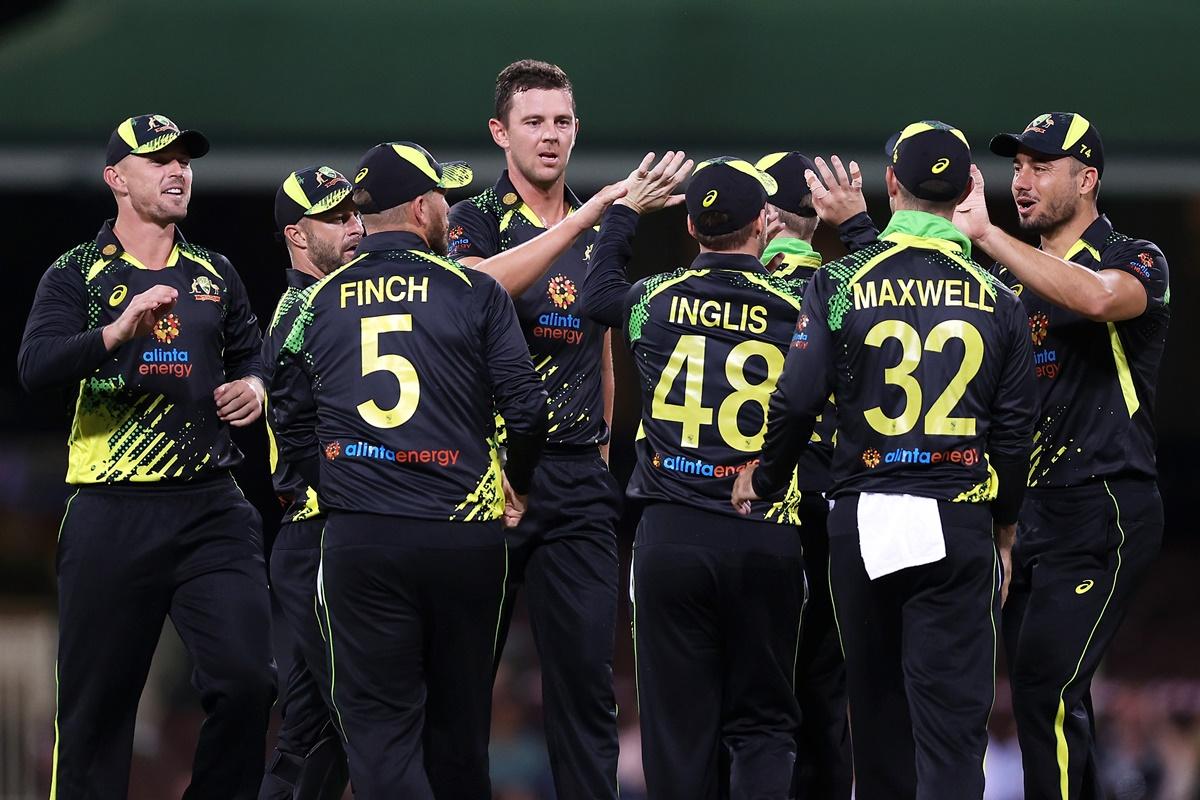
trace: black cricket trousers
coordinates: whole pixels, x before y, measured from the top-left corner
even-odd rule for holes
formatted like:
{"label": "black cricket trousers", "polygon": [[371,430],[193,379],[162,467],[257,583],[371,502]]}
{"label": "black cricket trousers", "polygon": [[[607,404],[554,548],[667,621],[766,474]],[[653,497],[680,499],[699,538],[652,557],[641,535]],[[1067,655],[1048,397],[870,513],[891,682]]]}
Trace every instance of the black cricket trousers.
{"label": "black cricket trousers", "polygon": [[1014,578],[1004,611],[1004,629],[1027,800],[1101,800],[1105,795],[1097,776],[1095,734],[1090,693],[1091,680],[1161,544],[1164,523],[1161,498],[1153,481],[1116,480],[1068,488],[1028,490],[1022,509],[1013,554]]}
{"label": "black cricket trousers", "polygon": [[271,589],[284,616],[291,653],[291,665],[283,694],[282,719],[275,750],[271,755],[258,796],[260,800],[340,800],[348,781],[348,766],[341,740],[332,722],[329,695],[328,647],[318,614],[316,600],[321,538],[325,522],[324,515],[315,518],[283,523],[272,547],[270,561]]}
{"label": "black cricket trousers", "polygon": [[984,787],[983,759],[987,743],[987,724],[995,695],[995,665],[1000,605],[1000,566],[993,540],[990,508],[983,504],[938,502],[947,555],[937,562],[904,569],[870,580],[861,556],[857,515],[858,495],[838,497],[829,517],[830,573],[834,609],[845,656],[857,800],[980,800]]}
{"label": "black cricket trousers", "polygon": [[333,510],[329,514],[324,533],[318,595],[326,615],[334,721],[342,734],[356,800],[491,800],[488,764],[492,670],[508,558],[501,522],[448,522]]}
{"label": "black cricket trousers", "polygon": [[619,577],[616,526],[621,512],[621,490],[595,446],[569,449],[550,447],[544,452],[532,479],[528,509],[519,526],[506,532],[511,562],[496,667],[505,641],[515,599],[523,587],[542,674],[545,733],[557,800],[617,800],[618,735],[612,670]]}
{"label": "black cricket trousers", "polygon": [[802,547],[795,527],[744,520],[675,504],[657,503],[644,509],[635,540],[631,579],[635,652],[644,767],[649,800],[714,800],[725,793],[720,762],[724,748],[729,758],[728,796],[735,800],[786,800],[792,780],[799,718],[794,682],[804,591]]}
{"label": "black cricket trousers", "polygon": [[275,666],[271,652],[269,599],[259,516],[227,473],[198,483],[82,487],[70,498],[60,531],[57,559],[59,603],[58,702],[51,796],[58,800],[109,800],[127,797],[136,708],[165,619],[169,615],[194,662],[193,681],[207,717],[201,730],[185,800],[249,800],[255,797],[261,780],[264,742],[276,685]]}

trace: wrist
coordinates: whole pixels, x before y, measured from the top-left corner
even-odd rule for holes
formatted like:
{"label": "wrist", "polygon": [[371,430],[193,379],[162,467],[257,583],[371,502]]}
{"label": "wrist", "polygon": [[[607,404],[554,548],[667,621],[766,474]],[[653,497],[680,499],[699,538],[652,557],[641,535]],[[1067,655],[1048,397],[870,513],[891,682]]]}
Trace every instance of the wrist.
{"label": "wrist", "polygon": [[110,351],[123,344],[128,340],[117,327],[117,323],[113,322],[102,327],[102,340],[106,349]]}
{"label": "wrist", "polygon": [[614,207],[621,206],[627,208],[637,215],[643,213],[644,209],[638,204],[626,197],[623,197],[616,200],[613,205]]}
{"label": "wrist", "polygon": [[973,243],[982,249],[986,250],[990,253],[992,252],[988,245],[994,243],[998,234],[1002,235],[1002,231],[996,226],[989,222],[974,240]]}
{"label": "wrist", "polygon": [[255,396],[259,406],[263,406],[265,395],[265,390],[260,380],[255,376],[247,376],[239,379],[247,385]]}

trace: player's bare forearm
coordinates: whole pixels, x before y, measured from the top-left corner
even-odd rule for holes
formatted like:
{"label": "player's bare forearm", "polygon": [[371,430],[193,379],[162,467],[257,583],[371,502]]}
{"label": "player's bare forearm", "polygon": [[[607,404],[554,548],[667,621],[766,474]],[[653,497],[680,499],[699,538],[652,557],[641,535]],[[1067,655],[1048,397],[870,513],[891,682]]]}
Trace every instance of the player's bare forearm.
{"label": "player's bare forearm", "polygon": [[1009,270],[1026,288],[1054,304],[1096,321],[1118,321],[1139,316],[1146,308],[1146,292],[1133,276],[1114,270],[1096,271],[1042,251],[1013,237],[991,224],[975,243]]}
{"label": "player's bare forearm", "polygon": [[465,258],[459,260],[463,265],[489,274],[513,297],[521,295],[544,276],[554,262],[571,247],[575,240],[586,230],[573,215],[565,218],[556,225],[529,241],[485,259]]}

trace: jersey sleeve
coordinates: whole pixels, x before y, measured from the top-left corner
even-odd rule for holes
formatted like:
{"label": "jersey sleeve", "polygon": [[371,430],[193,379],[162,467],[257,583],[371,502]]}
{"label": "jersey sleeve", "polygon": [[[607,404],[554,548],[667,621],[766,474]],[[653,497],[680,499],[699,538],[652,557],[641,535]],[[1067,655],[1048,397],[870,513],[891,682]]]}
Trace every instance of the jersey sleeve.
{"label": "jersey sleeve", "polygon": [[1142,240],[1130,240],[1111,247],[1103,253],[1099,270],[1115,269],[1121,270],[1133,275],[1143,286],[1147,295],[1147,312],[1162,307],[1169,301],[1169,279],[1167,262],[1161,251],[1152,243]]}
{"label": "jersey sleeve", "polygon": [[616,327],[622,324],[625,303],[631,284],[626,273],[626,268],[632,257],[633,248],[632,243],[639,216],[634,210],[622,205],[613,205],[606,213],[596,240],[591,265],[585,280],[582,293],[583,316],[610,327]]}
{"label": "jersey sleeve", "polygon": [[449,220],[450,232],[448,245],[449,257],[456,260],[472,257],[481,258],[488,258],[497,254],[500,250],[498,225],[494,219],[480,208],[473,200],[467,199],[456,204],[450,209]]}
{"label": "jersey sleeve", "polygon": [[752,481],[755,492],[760,498],[771,499],[786,489],[801,455],[809,441],[817,418],[825,407],[831,391],[834,347],[825,312],[825,281],[819,272],[807,288],[782,372],[769,401],[763,451]]}
{"label": "jersey sleeve", "polygon": [[228,260],[220,257],[222,272],[227,288],[228,305],[224,322],[224,361],[226,380],[230,381],[251,376],[257,377],[265,383],[265,377],[261,355],[261,336],[256,317],[250,305],[248,294],[236,270]]}
{"label": "jersey sleeve", "polygon": [[838,226],[838,234],[840,239],[849,252],[854,252],[878,243],[879,231],[869,214],[861,211]]}
{"label": "jersey sleeve", "polygon": [[549,423],[546,391],[532,365],[528,347],[523,336],[512,300],[499,284],[488,276],[482,274],[477,277],[477,318],[481,320],[485,359],[492,393],[497,412],[505,419],[508,457],[505,474],[516,493],[526,494],[544,443]]}
{"label": "jersey sleeve", "polygon": [[295,467],[297,472],[308,485],[318,490],[320,482],[319,445],[316,429],[317,411],[311,384],[311,376],[304,366],[304,337],[313,320],[315,313],[306,295],[304,302],[298,304],[273,325],[263,346],[262,357],[269,364],[267,389],[269,422],[276,438],[280,455]]}
{"label": "jersey sleeve", "polygon": [[27,321],[19,351],[18,364],[20,381],[27,391],[34,392],[66,386],[81,380],[100,366],[109,354],[104,344],[102,328],[87,329],[87,294],[82,273],[68,265],[51,267],[41,278]]}
{"label": "jersey sleeve", "polygon": [[1016,521],[1024,492],[1038,404],[1036,396],[1032,350],[1027,321],[1019,303],[1014,297],[1004,304],[1005,316],[1001,333],[1004,339],[996,344],[1003,350],[996,396],[992,406],[987,448],[989,459],[999,482],[997,498],[992,502],[992,515],[999,524],[1010,524]]}
{"label": "jersey sleeve", "polygon": [[281,453],[286,453],[289,461],[298,463],[297,470],[305,480],[315,487],[314,479],[319,478],[319,446],[316,432],[317,414],[310,379],[294,352],[284,353],[284,343],[296,322],[301,305],[297,302],[273,321],[263,340],[262,357],[264,380],[267,396],[266,412],[271,429],[276,435]]}

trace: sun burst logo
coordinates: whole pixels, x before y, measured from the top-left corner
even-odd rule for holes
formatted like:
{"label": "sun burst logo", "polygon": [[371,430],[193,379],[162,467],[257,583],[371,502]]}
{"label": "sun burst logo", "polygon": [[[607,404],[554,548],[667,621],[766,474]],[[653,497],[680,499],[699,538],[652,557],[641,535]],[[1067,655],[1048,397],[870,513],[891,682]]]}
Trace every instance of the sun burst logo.
{"label": "sun burst logo", "polygon": [[577,298],[577,290],[575,284],[565,276],[560,274],[553,277],[548,283],[548,297],[557,308],[565,310],[574,303]]}
{"label": "sun burst logo", "polygon": [[861,457],[864,465],[870,468],[876,468],[881,462],[881,454],[876,450],[871,448],[864,451]]}
{"label": "sun burst logo", "polygon": [[169,313],[157,321],[152,331],[154,337],[160,344],[170,344],[180,333],[180,319],[173,313]]}
{"label": "sun burst logo", "polygon": [[341,454],[342,448],[340,442],[336,441],[328,443],[324,449],[324,453],[326,458],[331,461],[337,458]]}
{"label": "sun burst logo", "polygon": [[1048,333],[1049,319],[1044,313],[1039,311],[1029,317],[1029,326],[1032,343],[1036,346],[1040,346],[1044,341]]}
{"label": "sun burst logo", "polygon": [[662,463],[662,459],[660,454],[656,452],[652,459],[652,466],[656,468],[660,468]]}

